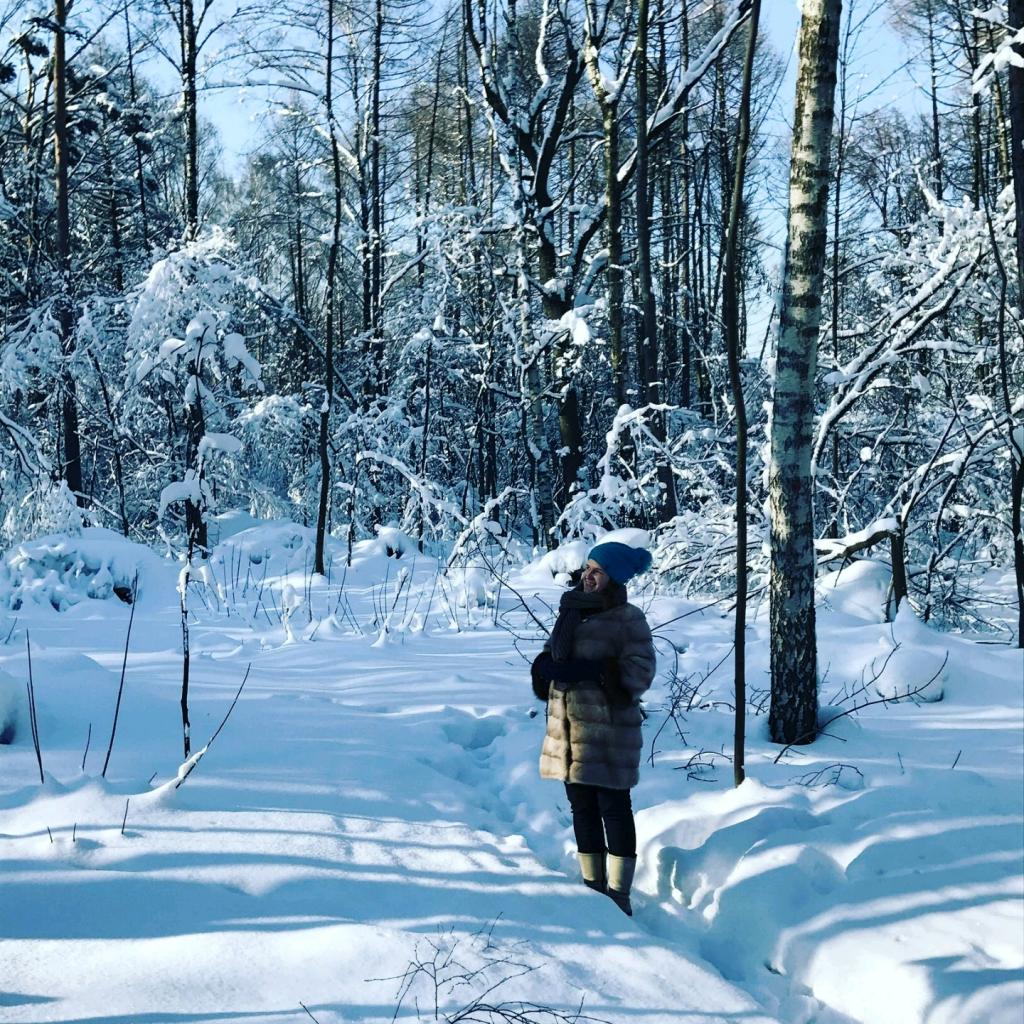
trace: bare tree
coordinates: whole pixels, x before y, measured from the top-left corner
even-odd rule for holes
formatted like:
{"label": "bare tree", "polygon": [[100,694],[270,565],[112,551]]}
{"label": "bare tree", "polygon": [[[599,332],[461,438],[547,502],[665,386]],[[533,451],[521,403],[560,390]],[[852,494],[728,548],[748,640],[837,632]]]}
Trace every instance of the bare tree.
{"label": "bare tree", "polygon": [[722,295],[722,310],[733,400],[736,411],[737,450],[736,465],[736,583],[737,589],[734,650],[735,685],[734,782],[738,787],[744,780],[745,715],[746,695],[745,666],[745,639],[747,596],[747,486],[747,415],[741,367],[739,288],[739,230],[744,201],[744,184],[750,138],[750,113],[751,83],[760,12],[760,0],[754,0],[751,10],[748,42],[743,71],[734,176],[725,244]]}
{"label": "bare tree", "polygon": [[76,381],[68,365],[74,350],[74,326],[75,316],[72,286],[70,209],[69,204],[69,166],[70,160],[68,138],[66,47],[67,25],[67,5],[64,0],[56,0],[54,15],[53,89],[54,93],[54,125],[53,129],[56,209],[56,248],[57,270],[59,276],[56,310],[60,331],[64,368],[61,376],[63,440],[63,473],[68,486],[80,506],[85,503],[81,462],[81,444],[79,430]]}
{"label": "bare tree", "polygon": [[[1014,47],[1018,59],[1011,63],[1009,69],[1011,164],[1015,205],[1015,238],[1016,246],[1018,310],[1024,310],[1024,69],[1021,65],[1024,49],[1018,44]],[[1022,519],[1022,503],[1024,499],[1024,429],[1012,430],[1013,420],[1008,388],[1007,357],[1004,343],[1000,352],[1004,398],[1011,421],[1011,525],[1013,542],[1015,577],[1018,605],[1018,646],[1024,649],[1024,523]],[[1024,27],[1024,0],[1009,0],[1008,10],[1010,30],[1018,31]]]}
{"label": "bare tree", "polygon": [[814,382],[826,241],[829,164],[837,67],[841,0],[804,0],[800,32],[798,72],[790,176],[787,253],[783,281],[772,412],[771,449],[768,483],[771,530],[771,699],[770,730],[774,742],[809,741],[815,737],[817,708],[817,663],[814,597],[815,571],[812,480],[810,466],[815,403]]}

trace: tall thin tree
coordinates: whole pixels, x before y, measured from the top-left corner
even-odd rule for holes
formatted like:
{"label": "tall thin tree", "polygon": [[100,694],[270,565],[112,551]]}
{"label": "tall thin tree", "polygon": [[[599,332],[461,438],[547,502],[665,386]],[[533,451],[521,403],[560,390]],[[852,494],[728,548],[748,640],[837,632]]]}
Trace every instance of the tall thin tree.
{"label": "tall thin tree", "polygon": [[325,547],[331,476],[329,425],[333,402],[337,267],[342,219],[342,195],[343,185],[340,149],[333,97],[334,29],[335,15],[334,0],[327,0],[327,40],[325,64],[325,105],[330,143],[333,192],[333,207],[331,240],[328,251],[325,296],[325,339],[324,396],[320,411],[318,446],[321,473],[315,545],[314,572],[325,574]]}
{"label": "tall thin tree", "polygon": [[769,724],[772,740],[784,743],[810,742],[816,735],[817,695],[817,659],[814,599],[815,571],[812,480],[810,462],[814,417],[814,383],[827,229],[828,180],[837,68],[841,0],[803,0],[790,177],[787,250],[783,281],[773,400],[768,485],[770,528],[771,707]]}
{"label": "tall thin tree", "polygon": [[53,58],[54,126],[53,132],[55,177],[57,270],[59,277],[55,311],[59,326],[64,367],[61,384],[62,437],[64,449],[63,465],[64,479],[80,506],[84,503],[76,382],[68,364],[74,351],[74,302],[72,292],[71,239],[69,193],[69,166],[70,160],[68,135],[66,42],[68,5],[62,0],[56,0],[54,12],[54,54]]}
{"label": "tall thin tree", "polygon": [[[1011,165],[1015,205],[1015,233],[1017,264],[1017,309],[1024,309],[1024,65],[1024,47],[1017,43],[1014,47],[1017,59],[1009,64],[1009,106]],[[1018,646],[1024,649],[1024,525],[1022,507],[1024,498],[1024,431],[1011,429],[1011,524],[1013,543],[1015,578],[1018,606]],[[1008,9],[1010,29],[1018,33],[1024,26],[1024,0],[1009,0]],[[1004,396],[1009,414],[1010,409],[1007,379],[1007,357],[1005,347],[1000,351]]]}
{"label": "tall thin tree", "polygon": [[751,83],[760,12],[760,0],[753,0],[750,17],[748,42],[744,61],[733,181],[723,260],[722,310],[731,387],[736,416],[737,449],[736,464],[736,584],[737,588],[734,649],[735,690],[734,781],[738,787],[744,780],[746,682],[745,677],[745,640],[747,597],[747,443],[748,423],[741,367],[739,234],[744,207],[744,185],[750,138]]}

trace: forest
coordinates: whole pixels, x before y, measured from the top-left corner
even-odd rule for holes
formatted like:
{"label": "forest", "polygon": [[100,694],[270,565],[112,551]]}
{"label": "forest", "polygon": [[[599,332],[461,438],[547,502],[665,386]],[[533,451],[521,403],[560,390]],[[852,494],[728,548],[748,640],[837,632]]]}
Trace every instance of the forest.
{"label": "forest", "polygon": [[[979,9],[965,0],[846,3],[827,63],[836,85],[826,153],[815,336],[805,353],[806,399],[775,400],[779,306],[797,262],[780,251],[790,163],[789,128],[771,117],[788,58],[750,30],[751,3],[726,0],[510,0],[228,3],[211,0],[63,3],[8,3],[0,14],[0,290],[0,539],[4,544],[89,523],[201,558],[211,511],[236,507],[318,528],[317,570],[327,534],[355,541],[389,524],[446,551],[513,537],[539,550],[624,525],[651,530],[662,575],[688,594],[763,593],[770,578],[772,423],[807,403],[800,435],[815,573],[869,551],[892,564],[891,610],[907,597],[926,623],[993,630],[974,595],[992,566],[1014,566],[1018,605],[1024,594],[1020,225],[1014,211],[1024,172],[1019,3]],[[923,99],[914,111],[887,103],[884,87],[864,88],[863,63],[879,16],[905,44]],[[209,95],[254,89],[266,103],[234,176],[226,173],[216,123],[200,114]]]}
{"label": "forest", "polygon": [[1024,995],[1024,732],[1024,0],[0,0],[0,1022],[56,1024],[1019,1024]]}

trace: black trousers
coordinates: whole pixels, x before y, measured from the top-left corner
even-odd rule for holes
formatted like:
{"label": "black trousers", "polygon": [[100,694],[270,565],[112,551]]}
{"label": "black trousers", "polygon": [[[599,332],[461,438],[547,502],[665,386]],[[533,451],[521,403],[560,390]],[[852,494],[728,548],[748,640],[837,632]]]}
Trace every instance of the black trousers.
{"label": "black trousers", "polygon": [[636,834],[629,790],[621,790],[576,783],[565,783],[566,793],[571,806],[574,830],[578,851],[582,853],[607,853],[622,857],[636,857]]}

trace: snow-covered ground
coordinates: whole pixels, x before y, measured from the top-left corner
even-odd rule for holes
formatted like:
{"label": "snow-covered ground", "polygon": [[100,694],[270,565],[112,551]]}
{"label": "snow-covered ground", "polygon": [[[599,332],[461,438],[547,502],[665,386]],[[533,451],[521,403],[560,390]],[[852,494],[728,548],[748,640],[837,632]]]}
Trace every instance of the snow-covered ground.
{"label": "snow-covered ground", "polygon": [[[920,689],[914,699],[870,706],[835,720],[816,743],[784,754],[767,742],[765,715],[750,717],[746,783],[731,787],[731,619],[721,606],[641,593],[659,644],[661,673],[649,700],[643,781],[634,792],[641,852],[633,920],[577,882],[569,818],[562,788],[536,778],[543,722],[531,694],[526,663],[541,641],[518,595],[543,619],[559,597],[551,557],[508,574],[509,589],[481,566],[444,575],[396,533],[356,545],[352,568],[335,541],[329,579],[311,578],[311,532],[287,523],[260,524],[225,519],[213,559],[190,591],[192,746],[199,751],[223,720],[251,663],[246,685],[223,730],[181,786],[179,566],[101,530],[19,546],[0,564],[0,723],[14,726],[0,750],[0,1021],[129,1024],[165,1022],[338,1022],[489,1018],[469,1006],[500,1006],[536,1022],[580,1015],[617,1023],[1018,1024],[1024,1002],[1024,700],[1024,653],[985,637],[941,635],[906,614],[884,625],[882,568],[866,562],[823,582],[819,622],[823,722],[864,701]],[[749,628],[748,681],[755,704],[767,689],[766,608]],[[131,608],[116,596],[138,589],[115,740],[103,779]],[[44,783],[40,784],[25,690],[29,643]],[[992,592],[1011,596],[1009,575]]]}

